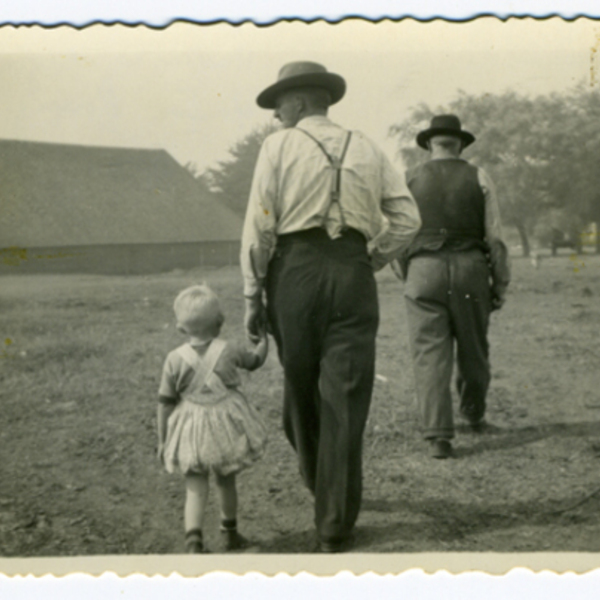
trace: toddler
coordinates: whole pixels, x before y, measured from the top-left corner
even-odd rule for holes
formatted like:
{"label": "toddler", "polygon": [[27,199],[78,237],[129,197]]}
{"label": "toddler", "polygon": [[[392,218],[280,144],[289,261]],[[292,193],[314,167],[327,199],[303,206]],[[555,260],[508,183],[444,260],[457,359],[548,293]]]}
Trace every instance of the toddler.
{"label": "toddler", "polygon": [[189,337],[188,342],[169,353],[165,361],[159,391],[158,418],[158,456],[169,473],[179,471],[185,476],[186,494],[184,515],[186,551],[196,553],[205,551],[202,535],[203,519],[209,493],[209,472],[214,474],[220,502],[221,520],[221,534],[225,551],[239,549],[247,545],[247,540],[237,532],[237,505],[236,474],[259,458],[263,452],[266,440],[265,426],[256,411],[248,402],[239,389],[241,384],[238,368],[253,370],[264,364],[268,351],[267,333],[263,331],[257,344],[251,351],[218,338],[224,319],[217,296],[206,284],[188,287],[175,298],[174,307],[178,329]]}

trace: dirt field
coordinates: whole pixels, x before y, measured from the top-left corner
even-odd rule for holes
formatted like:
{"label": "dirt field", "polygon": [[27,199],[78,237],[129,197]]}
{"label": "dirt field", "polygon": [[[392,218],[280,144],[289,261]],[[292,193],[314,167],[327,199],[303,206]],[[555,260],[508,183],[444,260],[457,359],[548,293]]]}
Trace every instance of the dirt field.
{"label": "dirt field", "polygon": [[[494,432],[478,435],[458,430],[455,458],[440,462],[429,458],[420,433],[407,345],[402,288],[389,269],[378,275],[382,318],[378,344],[377,380],[365,440],[365,489],[355,552],[490,551],[600,551],[600,256],[572,257],[566,254],[544,260],[539,270],[523,259],[514,259],[514,280],[506,307],[494,315],[491,328],[493,379],[489,396],[488,420],[495,426]],[[181,553],[183,481],[162,471],[155,459],[155,397],[164,355],[183,340],[174,329],[171,304],[177,290],[205,278],[222,297],[227,318],[223,336],[242,340],[239,272],[234,268],[143,277],[59,276],[3,277],[1,281],[0,418],[0,556],[54,556],[108,554]],[[273,345],[266,366],[245,379],[246,390],[268,424],[271,438],[265,459],[239,477],[241,531],[255,542],[252,552],[310,552],[313,548],[312,503],[299,480],[295,458],[281,431],[281,375]],[[207,545],[217,551],[218,523],[214,493],[206,526]]]}

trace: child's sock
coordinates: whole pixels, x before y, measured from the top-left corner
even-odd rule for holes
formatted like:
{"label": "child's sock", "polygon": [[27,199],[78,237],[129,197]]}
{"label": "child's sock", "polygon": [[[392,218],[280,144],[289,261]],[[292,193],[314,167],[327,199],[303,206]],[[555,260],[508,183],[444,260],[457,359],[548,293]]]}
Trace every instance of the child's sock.
{"label": "child's sock", "polygon": [[201,529],[196,528],[186,532],[185,537],[185,545],[187,553],[204,553],[203,537]]}

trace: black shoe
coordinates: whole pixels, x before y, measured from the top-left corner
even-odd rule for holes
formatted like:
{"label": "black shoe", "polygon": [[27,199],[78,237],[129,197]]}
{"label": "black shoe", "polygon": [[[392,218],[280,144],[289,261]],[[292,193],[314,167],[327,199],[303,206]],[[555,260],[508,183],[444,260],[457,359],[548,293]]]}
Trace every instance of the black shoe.
{"label": "black shoe", "polygon": [[241,550],[250,546],[250,541],[236,531],[238,530],[221,530],[221,538],[223,543],[223,547],[225,551]]}
{"label": "black shoe", "polygon": [[431,446],[430,451],[430,456],[437,459],[444,459],[449,458],[452,454],[452,446],[449,440],[443,439],[434,439],[430,441]]}
{"label": "black shoe", "polygon": [[195,554],[197,553],[201,554],[204,553],[208,553],[208,552],[204,547],[203,543],[201,542],[186,542],[186,553],[191,553]]}
{"label": "black shoe", "polygon": [[482,434],[484,433],[491,434],[500,432],[501,428],[498,427],[489,423],[482,417],[479,421],[471,421],[468,426],[471,432],[478,434]]}
{"label": "black shoe", "polygon": [[354,535],[349,536],[344,538],[333,540],[319,540],[319,551],[322,553],[339,553],[346,552],[352,549],[354,542]]}
{"label": "black shoe", "polygon": [[470,430],[474,433],[484,433],[488,427],[488,425],[484,418],[474,421],[469,421],[469,426]]}

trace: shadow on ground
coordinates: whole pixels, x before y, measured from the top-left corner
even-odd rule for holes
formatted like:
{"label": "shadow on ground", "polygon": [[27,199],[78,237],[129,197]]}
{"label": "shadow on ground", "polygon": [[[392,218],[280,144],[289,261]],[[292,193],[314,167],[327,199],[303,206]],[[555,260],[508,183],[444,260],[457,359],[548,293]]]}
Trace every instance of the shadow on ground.
{"label": "shadow on ground", "polygon": [[[600,421],[594,422],[556,423],[518,428],[502,428],[493,426],[492,430],[482,434],[470,434],[479,438],[472,446],[455,448],[453,458],[458,459],[487,452],[518,447],[537,442],[551,437],[583,437],[600,436]],[[461,427],[456,429],[461,432]]]}

